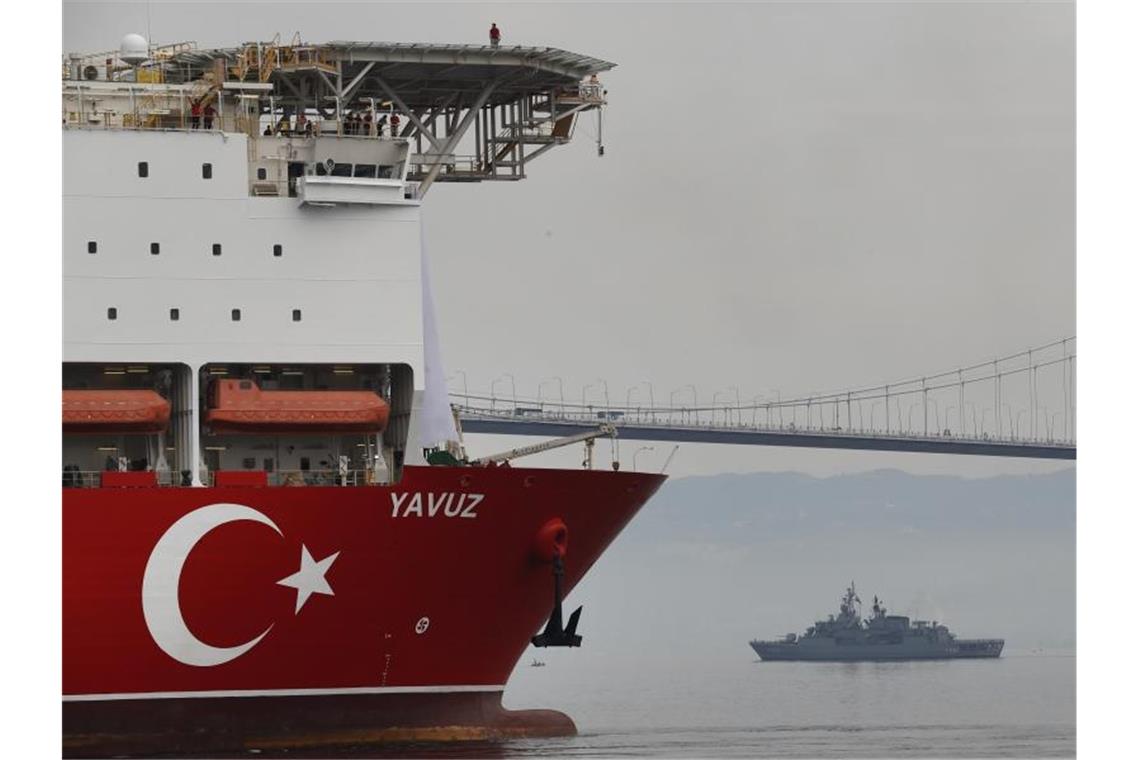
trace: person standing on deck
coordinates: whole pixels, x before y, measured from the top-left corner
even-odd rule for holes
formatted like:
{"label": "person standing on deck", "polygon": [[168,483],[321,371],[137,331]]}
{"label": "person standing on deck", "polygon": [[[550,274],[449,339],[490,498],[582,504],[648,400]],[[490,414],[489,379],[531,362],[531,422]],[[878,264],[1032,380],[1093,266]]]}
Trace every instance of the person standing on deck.
{"label": "person standing on deck", "polygon": [[389,119],[390,129],[390,135],[394,138],[399,136],[399,128],[400,120],[397,114],[393,113]]}
{"label": "person standing on deck", "polygon": [[497,48],[500,45],[501,33],[497,25],[493,22],[489,31],[489,35],[490,45]]}
{"label": "person standing on deck", "polygon": [[207,104],[202,112],[203,117],[204,127],[207,130],[212,130],[213,122],[216,112],[212,104]]}
{"label": "person standing on deck", "polygon": [[199,128],[201,113],[201,104],[199,100],[194,100],[191,104],[191,128],[195,130]]}

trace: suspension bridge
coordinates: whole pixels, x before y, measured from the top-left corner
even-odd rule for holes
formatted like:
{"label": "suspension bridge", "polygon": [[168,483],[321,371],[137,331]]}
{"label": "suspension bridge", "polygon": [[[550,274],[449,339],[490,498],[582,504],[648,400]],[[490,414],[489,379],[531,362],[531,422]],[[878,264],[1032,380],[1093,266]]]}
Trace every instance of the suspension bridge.
{"label": "suspension bridge", "polygon": [[[451,391],[451,401],[465,433],[535,436],[569,436],[609,422],[622,439],[636,440],[933,453],[1071,460],[1076,459],[1076,337],[1066,337],[1050,343],[951,370],[874,385],[836,391],[784,397],[777,391],[743,400],[737,387],[715,392],[710,401],[701,401],[696,387],[690,384],[670,391],[668,404],[656,403],[653,383],[645,382],[626,388],[624,403],[611,403],[608,384],[601,379],[582,388],[581,401],[567,400],[561,378],[540,380],[535,397],[518,397],[513,376],[504,375],[492,382],[489,394]],[[510,396],[496,395],[496,386],[510,379]],[[557,381],[557,398],[544,398],[542,390]]]}

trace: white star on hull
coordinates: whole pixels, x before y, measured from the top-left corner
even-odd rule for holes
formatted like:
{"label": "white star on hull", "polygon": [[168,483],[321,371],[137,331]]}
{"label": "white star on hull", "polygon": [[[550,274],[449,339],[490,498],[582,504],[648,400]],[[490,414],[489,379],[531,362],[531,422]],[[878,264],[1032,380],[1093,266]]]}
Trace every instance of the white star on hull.
{"label": "white star on hull", "polygon": [[314,592],[331,596],[335,594],[324,576],[339,555],[339,551],[332,554],[319,561],[315,561],[306,546],[302,544],[301,553],[300,569],[295,573],[278,581],[278,585],[292,587],[297,590],[295,613],[296,615]]}

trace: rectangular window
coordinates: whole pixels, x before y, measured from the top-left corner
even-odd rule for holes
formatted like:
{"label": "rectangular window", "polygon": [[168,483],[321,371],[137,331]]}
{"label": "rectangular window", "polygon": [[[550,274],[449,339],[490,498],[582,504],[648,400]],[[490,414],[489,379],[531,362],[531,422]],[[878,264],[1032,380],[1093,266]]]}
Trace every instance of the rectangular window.
{"label": "rectangular window", "polygon": [[156,242],[152,242],[150,245],[150,253],[153,255],[158,255],[160,252],[160,245]]}
{"label": "rectangular window", "polygon": [[349,163],[335,163],[331,173],[332,176],[351,177],[352,173],[353,165]]}
{"label": "rectangular window", "polygon": [[301,321],[302,317],[302,311],[299,309],[292,309],[292,319],[295,323]]}
{"label": "rectangular window", "polygon": [[300,457],[300,469],[303,471],[309,471],[311,463],[309,457]]}
{"label": "rectangular window", "polygon": [[267,180],[267,173],[265,168],[259,167],[257,170],[257,180]]}
{"label": "rectangular window", "polygon": [[177,308],[171,308],[169,311],[169,317],[171,321],[179,321],[180,317],[180,310]]}
{"label": "rectangular window", "polygon": [[145,178],[149,176],[149,171],[148,162],[142,161],[138,163],[138,176],[141,178]]}
{"label": "rectangular window", "polygon": [[107,310],[107,316],[108,320],[117,320],[117,308],[113,307],[109,307]]}
{"label": "rectangular window", "polygon": [[241,310],[236,308],[231,310],[231,319],[236,322],[241,320]]}
{"label": "rectangular window", "polygon": [[357,178],[376,178],[377,167],[373,164],[355,164],[354,169],[353,176]]}
{"label": "rectangular window", "polygon": [[273,255],[276,257],[281,257],[283,253],[283,246],[280,244],[275,244],[273,247]]}
{"label": "rectangular window", "polygon": [[202,179],[212,179],[212,163],[202,163]]}
{"label": "rectangular window", "polygon": [[89,254],[93,254],[97,253],[97,245],[96,241],[88,241],[87,246],[87,250]]}
{"label": "rectangular window", "polygon": [[215,256],[220,256],[222,253],[222,248],[221,244],[215,243],[212,246],[212,254]]}

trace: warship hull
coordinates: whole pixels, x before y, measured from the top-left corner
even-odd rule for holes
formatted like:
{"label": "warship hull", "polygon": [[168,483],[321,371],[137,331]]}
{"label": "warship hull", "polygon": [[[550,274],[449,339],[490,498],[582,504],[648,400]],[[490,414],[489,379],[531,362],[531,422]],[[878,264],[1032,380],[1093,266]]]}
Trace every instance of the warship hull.
{"label": "warship hull", "polygon": [[1000,639],[979,640],[960,640],[948,645],[907,642],[892,644],[838,644],[828,641],[809,644],[781,642],[754,641],[749,644],[762,661],[807,661],[830,662],[887,661],[969,659],[999,658],[1005,642]]}

